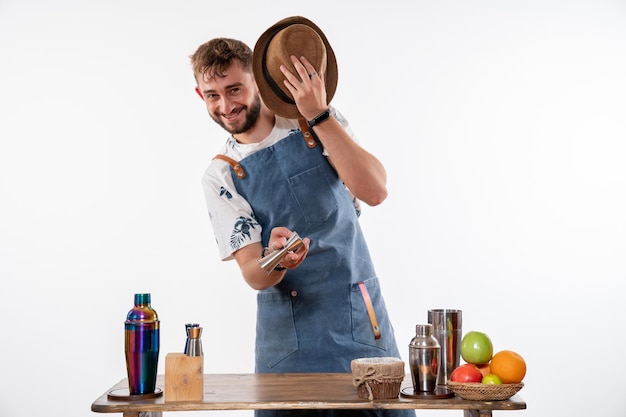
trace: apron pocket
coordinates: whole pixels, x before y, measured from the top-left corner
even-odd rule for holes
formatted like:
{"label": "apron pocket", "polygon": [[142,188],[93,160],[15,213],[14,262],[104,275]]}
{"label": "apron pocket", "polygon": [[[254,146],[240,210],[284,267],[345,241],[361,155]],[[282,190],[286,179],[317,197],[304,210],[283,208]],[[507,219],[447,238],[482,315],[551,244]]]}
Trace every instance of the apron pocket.
{"label": "apron pocket", "polygon": [[[307,222],[316,223],[324,222],[338,209],[338,204],[334,196],[334,194],[322,167],[317,166],[289,178],[289,183],[296,199],[301,212]],[[320,195],[328,196],[323,198],[315,197]]]}
{"label": "apron pocket", "polygon": [[379,282],[377,278],[372,278],[367,280],[363,281],[365,285],[374,310],[381,334],[380,338],[376,339],[373,326],[363,294],[358,283],[351,284],[350,295],[352,312],[352,334],[354,341],[363,344],[376,347],[387,351],[387,340],[392,336],[390,327],[385,325],[388,321],[386,315],[386,310],[382,298]]}
{"label": "apron pocket", "polygon": [[289,292],[259,292],[257,295],[257,305],[258,303],[256,334],[256,355],[259,360],[271,368],[288,356],[298,350],[298,343],[293,314],[291,297]]}

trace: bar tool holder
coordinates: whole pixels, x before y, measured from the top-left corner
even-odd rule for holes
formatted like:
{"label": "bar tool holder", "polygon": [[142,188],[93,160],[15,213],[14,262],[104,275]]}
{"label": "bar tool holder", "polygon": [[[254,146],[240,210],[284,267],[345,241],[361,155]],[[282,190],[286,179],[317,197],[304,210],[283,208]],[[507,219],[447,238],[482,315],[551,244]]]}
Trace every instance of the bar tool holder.
{"label": "bar tool holder", "polygon": [[202,327],[195,323],[187,323],[185,327],[187,339],[183,353],[167,353],[165,361],[165,402],[190,401],[200,401],[203,399],[204,387],[204,359],[201,339]]}

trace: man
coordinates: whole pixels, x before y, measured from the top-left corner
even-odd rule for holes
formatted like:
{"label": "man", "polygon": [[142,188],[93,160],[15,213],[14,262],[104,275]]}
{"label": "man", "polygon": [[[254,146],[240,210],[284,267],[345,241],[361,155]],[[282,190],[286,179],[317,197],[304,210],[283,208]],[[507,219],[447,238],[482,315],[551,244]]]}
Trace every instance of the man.
{"label": "man", "polygon": [[[235,258],[247,283],[258,292],[257,301],[256,372],[350,372],[351,360],[360,357],[400,356],[372,262],[358,222],[359,200],[373,206],[383,202],[387,195],[385,170],[379,160],[360,146],[352,137],[347,123],[338,111],[329,105],[336,88],[337,68],[334,53],[324,34],[313,22],[302,17],[291,17],[274,24],[259,39],[253,51],[240,41],[222,38],[214,39],[200,46],[191,58],[198,93],[203,100],[210,116],[231,135],[221,153],[211,162],[203,178],[203,186],[215,235],[223,261]],[[267,273],[259,264],[259,258],[283,247],[295,232],[304,237],[298,249],[287,253],[276,269]]]}

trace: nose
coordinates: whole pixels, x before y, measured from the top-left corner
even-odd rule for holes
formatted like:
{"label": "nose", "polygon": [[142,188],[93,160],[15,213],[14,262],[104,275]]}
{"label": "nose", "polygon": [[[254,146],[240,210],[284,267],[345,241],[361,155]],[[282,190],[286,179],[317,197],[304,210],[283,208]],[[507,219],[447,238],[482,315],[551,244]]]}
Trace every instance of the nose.
{"label": "nose", "polygon": [[225,97],[223,97],[219,104],[219,111],[227,115],[231,113],[236,107],[236,106],[232,101]]}

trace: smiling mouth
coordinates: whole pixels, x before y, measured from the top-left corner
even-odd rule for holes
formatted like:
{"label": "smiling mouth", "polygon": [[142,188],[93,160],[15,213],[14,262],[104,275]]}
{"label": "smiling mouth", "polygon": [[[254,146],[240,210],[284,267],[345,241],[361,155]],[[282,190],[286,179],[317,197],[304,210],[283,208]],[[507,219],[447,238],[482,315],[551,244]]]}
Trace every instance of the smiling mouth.
{"label": "smiling mouth", "polygon": [[245,109],[242,107],[239,108],[234,110],[231,113],[227,114],[221,114],[221,117],[226,119],[229,120],[230,120],[239,116],[239,114]]}

